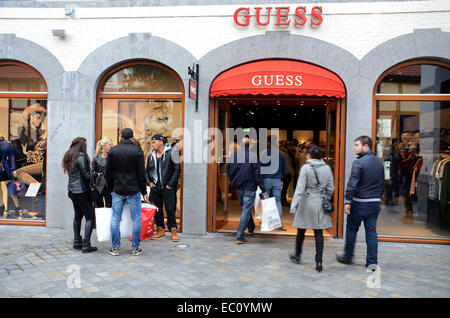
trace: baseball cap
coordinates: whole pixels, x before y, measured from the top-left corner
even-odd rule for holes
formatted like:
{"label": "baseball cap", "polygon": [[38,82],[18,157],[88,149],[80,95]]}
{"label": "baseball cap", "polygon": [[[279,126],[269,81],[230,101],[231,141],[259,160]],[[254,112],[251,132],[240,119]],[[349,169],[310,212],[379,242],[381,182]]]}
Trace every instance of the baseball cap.
{"label": "baseball cap", "polygon": [[157,140],[164,141],[164,137],[160,134],[156,134],[152,136],[152,140]]}

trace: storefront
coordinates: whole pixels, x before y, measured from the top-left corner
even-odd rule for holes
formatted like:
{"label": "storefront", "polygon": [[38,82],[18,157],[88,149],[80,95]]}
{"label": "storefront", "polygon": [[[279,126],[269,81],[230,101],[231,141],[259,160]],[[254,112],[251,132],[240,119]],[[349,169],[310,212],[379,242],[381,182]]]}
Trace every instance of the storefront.
{"label": "storefront", "polygon": [[[275,4],[259,7],[235,1],[228,5],[212,6],[201,0],[194,5],[185,2],[171,6],[144,4],[140,7],[117,7],[115,2],[66,1],[68,9],[53,1],[28,1],[2,8],[0,18],[0,135],[15,144],[17,179],[22,181],[25,193],[8,195],[6,182],[1,182],[4,207],[0,224],[24,224],[71,228],[73,209],[66,193],[67,176],[62,171],[61,160],[72,139],[80,135],[88,139],[89,155],[93,156],[96,142],[107,135],[115,143],[125,125],[134,129],[144,152],[149,152],[148,138],[157,131],[164,133],[173,147],[180,147],[183,169],[177,196],[178,222],[184,234],[197,234],[225,230],[233,231],[232,217],[233,193],[221,171],[220,163],[209,163],[210,129],[243,128],[278,128],[280,140],[300,144],[310,139],[322,146],[333,169],[336,191],[333,199],[339,210],[333,215],[333,228],[328,231],[329,237],[345,236],[346,217],[342,210],[342,198],[354,159],[353,140],[360,135],[373,136],[374,150],[385,164],[386,186],[378,227],[380,240],[439,243],[450,244],[447,190],[447,146],[450,142],[449,101],[450,38],[448,16],[450,9],[445,1],[399,1],[387,3],[375,3],[343,1],[301,6],[291,0],[283,8]],[[221,78],[242,67],[270,61],[295,63],[300,68],[275,69],[250,81],[253,86],[270,90],[266,95],[237,80],[233,81],[236,91],[225,93],[216,90]],[[334,75],[344,94],[323,94],[330,83],[314,87],[322,93],[307,91],[308,66]],[[191,74],[197,64],[199,72],[195,100],[189,97]],[[23,164],[16,161],[34,150],[45,154]],[[288,204],[294,181],[286,190]],[[41,187],[32,193],[30,185],[39,183]],[[260,66],[257,71],[268,71]]]}
{"label": "storefront", "polygon": [[[325,159],[337,177],[344,168],[344,160],[338,155],[344,152],[345,128],[341,124],[345,116],[345,86],[340,78],[333,73],[315,65],[298,61],[282,59],[272,59],[250,62],[237,66],[220,74],[211,85],[210,104],[215,106],[210,109],[210,126],[220,130],[222,137],[214,136],[215,143],[211,144],[217,157],[209,163],[209,206],[212,231],[236,231],[240,218],[240,205],[234,187],[230,185],[225,169],[228,157],[239,148],[239,141],[245,132],[255,141],[253,151],[260,155],[266,147],[266,140],[269,135],[276,135],[280,143],[280,150],[286,159],[286,176],[283,180],[281,193],[283,214],[282,221],[286,231],[272,232],[279,234],[296,234],[296,228],[292,227],[293,215],[290,214],[289,207],[301,167],[306,162],[305,144],[312,142],[321,147],[325,154]],[[342,219],[341,211],[332,215],[333,227],[325,233],[332,237],[339,237],[339,224]],[[339,178],[334,178],[336,191],[333,200],[336,207],[343,198],[343,190],[339,183]],[[256,220],[256,234],[259,230],[260,221]]]}

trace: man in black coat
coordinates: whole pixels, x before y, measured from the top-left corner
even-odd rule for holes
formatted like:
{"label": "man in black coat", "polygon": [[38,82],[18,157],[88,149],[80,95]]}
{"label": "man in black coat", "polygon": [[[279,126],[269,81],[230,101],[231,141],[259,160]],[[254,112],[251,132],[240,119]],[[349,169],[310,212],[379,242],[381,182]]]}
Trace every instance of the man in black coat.
{"label": "man in black coat", "polygon": [[149,155],[147,159],[146,172],[151,191],[150,195],[153,202],[158,208],[155,217],[155,222],[158,229],[150,239],[159,239],[165,237],[165,229],[163,207],[164,204],[167,216],[167,226],[171,234],[172,241],[177,242],[178,240],[176,218],[175,214],[176,210],[176,191],[181,172],[181,165],[173,157],[174,155],[173,150],[169,145],[165,145],[164,137],[160,134],[155,134],[151,140],[153,150]]}
{"label": "man in black coat", "polygon": [[376,230],[377,220],[381,207],[381,200],[384,188],[384,167],[381,161],[375,155],[372,150],[372,139],[366,136],[360,136],[355,141],[354,148],[358,158],[353,163],[350,177],[347,184],[345,199],[344,212],[348,215],[346,229],[346,242],[344,250],[344,255],[336,257],[338,261],[345,264],[351,264],[356,241],[357,233],[362,221],[364,223],[367,246],[366,266],[375,271],[378,261],[378,239]]}
{"label": "man in black coat", "polygon": [[249,233],[253,233],[255,226],[251,213],[251,209],[254,203],[257,187],[258,185],[260,188],[263,196],[267,196],[267,194],[263,179],[260,170],[260,163],[256,154],[250,151],[250,138],[246,135],[241,141],[242,148],[230,155],[227,161],[226,167],[226,171],[232,185],[234,185],[238,194],[242,211],[241,216],[236,235],[236,244],[243,244],[247,242],[244,236],[245,229],[248,228]]}
{"label": "man in black coat", "polygon": [[142,150],[134,145],[131,139],[133,136],[133,132],[129,127],[122,130],[121,141],[117,146],[111,148],[110,152],[107,159],[105,173],[108,189],[113,189],[112,198],[112,206],[113,212],[111,224],[112,248],[109,252],[111,255],[118,256],[120,244],[120,223],[125,202],[129,204],[133,226],[132,235],[132,256],[140,255],[142,251],[140,247],[141,225],[141,193],[145,200],[148,198],[146,185],[145,166],[144,156]]}

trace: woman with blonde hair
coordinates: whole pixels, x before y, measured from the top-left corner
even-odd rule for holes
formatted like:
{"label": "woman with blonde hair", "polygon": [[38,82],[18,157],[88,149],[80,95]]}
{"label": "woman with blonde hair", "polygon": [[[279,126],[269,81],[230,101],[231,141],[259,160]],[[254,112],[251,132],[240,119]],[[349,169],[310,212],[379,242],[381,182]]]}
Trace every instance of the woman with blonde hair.
{"label": "woman with blonde hair", "polygon": [[97,143],[96,151],[92,161],[92,167],[93,171],[100,174],[96,181],[94,185],[94,200],[98,208],[105,207],[111,208],[112,204],[112,200],[111,191],[107,188],[106,180],[104,174],[106,167],[106,161],[110,150],[113,144],[111,138],[105,137],[100,140]]}

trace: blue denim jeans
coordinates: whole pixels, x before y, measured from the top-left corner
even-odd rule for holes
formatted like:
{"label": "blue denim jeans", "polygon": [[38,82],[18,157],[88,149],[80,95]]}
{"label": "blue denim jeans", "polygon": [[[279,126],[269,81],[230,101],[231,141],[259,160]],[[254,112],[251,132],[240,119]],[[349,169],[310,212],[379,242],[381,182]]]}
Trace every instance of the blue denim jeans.
{"label": "blue denim jeans", "polygon": [[237,231],[236,238],[243,238],[245,229],[248,227],[249,232],[253,232],[255,228],[255,224],[251,214],[251,210],[254,203],[256,191],[251,191],[237,190],[241,206],[242,211],[239,225]]}
{"label": "blue denim jeans", "polygon": [[350,210],[350,214],[347,218],[346,233],[345,256],[348,260],[352,260],[357,236],[357,233],[362,222],[364,222],[365,231],[367,248],[366,263],[367,265],[378,264],[377,256],[378,254],[378,239],[376,230],[378,214],[379,214],[381,207],[381,202],[360,202],[352,201]]}
{"label": "blue denim jeans", "polygon": [[132,221],[132,248],[135,249],[139,248],[140,244],[141,228],[141,194],[139,193],[133,194],[135,195],[123,196],[119,195],[113,192],[112,199],[112,209],[113,211],[111,225],[112,247],[115,248],[120,248],[120,222],[122,218],[123,207],[126,201],[128,203],[130,208],[130,212]]}
{"label": "blue denim jeans", "polygon": [[268,194],[272,193],[272,196],[275,197],[276,203],[280,218],[282,224],[282,222],[283,212],[281,202],[281,179],[264,178],[264,185]]}

